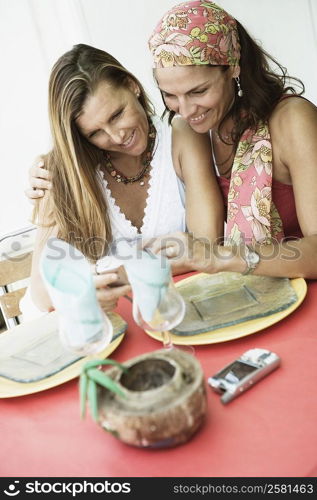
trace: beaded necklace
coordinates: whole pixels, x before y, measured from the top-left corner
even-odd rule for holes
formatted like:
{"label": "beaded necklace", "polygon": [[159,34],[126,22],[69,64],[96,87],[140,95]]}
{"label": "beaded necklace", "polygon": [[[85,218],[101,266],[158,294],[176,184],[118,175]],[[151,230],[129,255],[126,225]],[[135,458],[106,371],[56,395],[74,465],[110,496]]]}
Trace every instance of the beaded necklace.
{"label": "beaded necklace", "polygon": [[151,122],[149,122],[149,129],[147,149],[144,154],[144,158],[142,162],[142,167],[140,171],[137,175],[130,177],[125,176],[122,172],[113,166],[109,153],[105,151],[105,167],[109,174],[119,183],[127,184],[131,184],[135,182],[140,181],[140,187],[145,185],[144,177],[149,173],[150,167],[151,162],[153,157],[153,152],[156,135],[156,131],[155,128]]}

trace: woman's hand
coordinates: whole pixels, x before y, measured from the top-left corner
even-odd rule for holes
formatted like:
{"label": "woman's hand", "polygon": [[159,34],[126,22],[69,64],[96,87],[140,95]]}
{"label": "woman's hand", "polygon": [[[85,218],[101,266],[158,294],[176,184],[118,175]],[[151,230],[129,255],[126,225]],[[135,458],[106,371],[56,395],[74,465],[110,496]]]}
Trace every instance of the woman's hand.
{"label": "woman's hand", "polygon": [[29,183],[30,187],[25,190],[25,195],[29,198],[30,202],[34,204],[35,200],[44,196],[45,190],[49,190],[52,186],[50,173],[45,169],[45,165],[43,159],[40,159],[36,165],[32,166],[29,170]]}
{"label": "woman's hand", "polygon": [[131,285],[126,285],[114,286],[118,279],[118,274],[114,272],[107,272],[109,273],[98,274],[94,274],[94,281],[96,289],[97,297],[99,303],[104,312],[111,312],[116,308],[119,298],[125,295],[131,291]]}
{"label": "woman's hand", "polygon": [[181,267],[203,272],[214,273],[219,271],[217,253],[213,251],[220,248],[216,245],[212,245],[207,239],[201,238],[196,238],[190,233],[177,232],[177,233],[170,234],[153,239],[143,245],[155,254],[160,253],[168,258],[173,269],[181,268]]}
{"label": "woman's hand", "polygon": [[246,262],[243,256],[244,254],[243,245],[220,245],[205,238],[195,238],[192,233],[186,233],[179,232],[152,239],[144,245],[154,253],[160,253],[169,259],[172,269],[182,266],[186,266],[199,272],[208,273],[212,274],[225,271],[240,272],[245,272]]}

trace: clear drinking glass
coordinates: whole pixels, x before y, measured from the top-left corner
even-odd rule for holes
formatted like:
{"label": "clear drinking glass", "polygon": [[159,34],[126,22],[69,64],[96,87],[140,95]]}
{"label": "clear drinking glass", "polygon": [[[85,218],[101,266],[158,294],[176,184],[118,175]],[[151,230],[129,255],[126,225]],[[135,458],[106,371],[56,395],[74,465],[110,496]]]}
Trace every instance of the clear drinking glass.
{"label": "clear drinking glass", "polygon": [[[163,345],[165,349],[170,349],[175,348],[172,341],[170,330],[174,328],[181,323],[185,315],[186,309],[185,301],[175,286],[170,273],[168,284],[166,290],[154,312],[150,320],[145,320],[142,315],[136,296],[140,294],[133,293],[132,299],[128,296],[125,297],[132,302],[132,309],[134,321],[145,330],[150,331],[155,331],[161,333]],[[143,281],[143,274],[147,272],[147,265],[149,261],[146,259],[142,261],[145,257],[141,254],[151,250],[142,247],[142,235],[138,237],[123,241],[131,248],[132,265],[130,269],[136,273],[139,273],[140,281]],[[129,252],[126,245],[122,246],[122,239],[119,245],[114,245],[112,249],[112,255],[120,260],[124,255],[123,265],[126,265],[126,270],[129,277],[128,268],[131,262],[129,258]],[[151,278],[148,283],[145,278],[144,283],[145,287],[143,293],[151,293]],[[193,353],[194,349],[190,346],[181,346],[180,348]]]}
{"label": "clear drinking glass", "polygon": [[40,270],[43,281],[58,316],[60,338],[66,348],[82,356],[99,353],[111,342],[113,332],[112,323],[103,311],[98,302],[89,261],[80,250],[63,240],[54,237],[47,240],[40,259]]}
{"label": "clear drinking glass", "polygon": [[66,348],[71,351],[82,356],[94,355],[99,353],[109,345],[112,339],[113,333],[113,326],[107,315],[100,309],[100,316],[93,324],[93,329],[91,324],[89,321],[89,328],[82,319],[80,322],[72,321],[70,317],[60,314],[59,319],[59,333],[61,341]]}
{"label": "clear drinking glass", "polygon": [[[180,324],[184,317],[186,309],[184,300],[176,289],[172,280],[171,280],[168,287],[157,308],[156,308],[150,321],[145,321],[143,318],[136,300],[133,297],[133,317],[136,323],[145,330],[161,332],[163,345],[165,349],[170,349],[175,348],[171,338],[170,330]],[[192,351],[194,350],[189,346],[184,346],[180,347]]]}

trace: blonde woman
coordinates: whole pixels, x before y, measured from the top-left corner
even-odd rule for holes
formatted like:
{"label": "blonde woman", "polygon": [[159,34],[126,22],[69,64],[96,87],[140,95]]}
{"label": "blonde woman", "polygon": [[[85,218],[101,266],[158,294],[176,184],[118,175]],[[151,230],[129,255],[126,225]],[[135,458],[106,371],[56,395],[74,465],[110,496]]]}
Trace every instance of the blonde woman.
{"label": "blonde woman", "polygon": [[[80,44],[62,56],[53,67],[49,82],[49,113],[53,142],[52,151],[43,158],[51,184],[43,199],[39,200],[35,209],[35,219],[39,225],[33,260],[31,282],[31,295],[36,306],[43,311],[51,310],[52,304],[40,276],[38,264],[43,246],[49,237],[56,236],[69,242],[81,250],[92,263],[107,254],[111,242],[123,237],[133,239],[141,235],[148,239],[175,231],[191,231],[198,237],[205,237],[212,241],[222,234],[223,224],[223,206],[220,193],[210,163],[210,138],[196,133],[183,121],[175,119],[171,127],[154,115],[154,110],[140,82],[114,58],[106,52],[86,45]],[[116,273],[96,277],[97,295],[105,310],[113,309],[118,298],[129,290],[128,285],[110,289],[106,286],[117,279]]]}

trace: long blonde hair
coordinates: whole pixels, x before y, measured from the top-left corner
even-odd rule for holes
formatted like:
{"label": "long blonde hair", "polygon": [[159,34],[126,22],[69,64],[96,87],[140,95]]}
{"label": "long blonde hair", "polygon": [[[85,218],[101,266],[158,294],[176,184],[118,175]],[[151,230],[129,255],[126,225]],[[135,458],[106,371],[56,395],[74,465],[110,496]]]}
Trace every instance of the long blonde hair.
{"label": "long blonde hair", "polygon": [[[100,177],[97,173],[97,168],[103,160],[103,152],[88,141],[79,131],[75,121],[80,114],[87,98],[95,92],[100,82],[107,81],[116,88],[126,87],[132,79],[140,89],[139,101],[148,117],[154,114],[154,109],[140,82],[113,57],[106,52],[84,44],[78,44],[58,59],[53,67],[49,81],[49,116],[54,148],[45,156],[45,165],[52,175],[52,188],[45,212],[49,211],[50,218],[59,228],[59,237],[75,246],[93,261],[105,254],[112,239],[112,234],[107,205]],[[33,221],[37,221],[39,210],[37,205],[33,214]]]}

